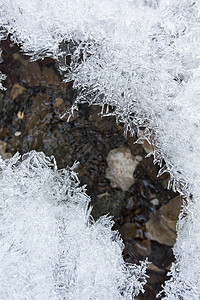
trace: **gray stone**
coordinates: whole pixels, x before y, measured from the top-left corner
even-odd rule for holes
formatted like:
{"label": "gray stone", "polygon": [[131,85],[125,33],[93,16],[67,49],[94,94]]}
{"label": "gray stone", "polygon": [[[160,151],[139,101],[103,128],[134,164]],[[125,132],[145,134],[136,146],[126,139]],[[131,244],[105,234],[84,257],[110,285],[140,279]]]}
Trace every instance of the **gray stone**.
{"label": "gray stone", "polygon": [[151,216],[149,220],[146,224],[146,229],[148,238],[150,239],[169,246],[173,246],[176,240],[177,233],[176,232],[176,224],[178,220],[178,215],[179,217],[182,201],[181,196],[177,196],[169,201],[169,203],[163,206],[159,209],[157,210],[155,214]]}

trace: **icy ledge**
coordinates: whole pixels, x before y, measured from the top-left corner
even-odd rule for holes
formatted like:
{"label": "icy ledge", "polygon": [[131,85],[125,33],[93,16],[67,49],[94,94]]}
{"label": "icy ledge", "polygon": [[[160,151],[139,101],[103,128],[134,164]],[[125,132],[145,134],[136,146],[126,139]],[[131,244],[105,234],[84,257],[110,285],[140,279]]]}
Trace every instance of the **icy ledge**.
{"label": "icy ledge", "polygon": [[102,217],[95,223],[90,215],[91,210],[89,206],[90,198],[86,195],[84,187],[80,187],[76,174],[73,169],[67,170],[57,170],[55,159],[46,157],[43,153],[32,151],[21,158],[18,154],[6,161],[0,160],[1,173],[0,178],[0,293],[1,300],[16,299],[66,299],[70,300],[107,299],[131,299],[141,291],[145,282],[146,265],[142,262],[140,266],[133,265],[125,266],[122,256],[123,244],[117,232],[111,230],[113,223],[109,217]]}

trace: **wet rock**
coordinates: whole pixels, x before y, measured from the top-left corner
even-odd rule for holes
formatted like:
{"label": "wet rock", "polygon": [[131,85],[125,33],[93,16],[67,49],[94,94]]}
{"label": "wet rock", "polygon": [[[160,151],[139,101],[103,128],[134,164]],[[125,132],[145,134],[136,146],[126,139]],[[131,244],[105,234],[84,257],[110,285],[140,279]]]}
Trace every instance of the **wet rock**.
{"label": "wet rock", "polygon": [[151,244],[149,240],[142,240],[144,241],[137,240],[135,244],[136,251],[144,258],[150,255],[151,251]]}
{"label": "wet rock", "polygon": [[126,223],[121,226],[118,229],[123,239],[123,240],[140,239],[144,239],[144,237],[143,230],[139,229],[135,223],[131,223],[129,222],[127,223]]}
{"label": "wet rock", "polygon": [[150,201],[154,206],[158,206],[159,204],[159,200],[157,198],[154,198]]}
{"label": "wet rock", "polygon": [[130,210],[129,211],[134,209],[135,207],[136,209],[136,202],[133,196],[129,196],[131,197],[127,197],[125,200],[125,202],[124,206],[126,210]]}
{"label": "wet rock", "polygon": [[0,128],[0,140],[2,140],[8,135],[10,135],[10,130],[7,128],[4,127]]}
{"label": "wet rock", "polygon": [[169,272],[171,270],[172,264],[171,262],[168,266],[165,266],[165,270]]}
{"label": "wet rock", "polygon": [[162,269],[166,270],[167,267],[174,261],[174,257],[173,252],[171,247],[163,244],[161,244],[155,241],[151,241],[151,252],[149,256],[149,261],[159,268]]}
{"label": "wet rock", "polygon": [[156,283],[163,282],[164,280],[164,275],[153,273],[151,275],[147,280],[148,284],[151,284],[152,285]]}
{"label": "wet rock", "polygon": [[14,100],[19,96],[24,93],[24,92],[26,89],[26,88],[17,83],[15,83],[12,88],[11,90],[10,97],[13,101]]}
{"label": "wet rock", "polygon": [[[126,240],[124,241],[125,247],[124,256],[127,257],[131,257],[130,263],[136,263],[140,261],[141,259],[145,259],[147,257],[151,254],[151,241],[149,240],[145,240],[133,239],[131,240]],[[128,263],[127,259],[126,260]]]}
{"label": "wet rock", "polygon": [[2,158],[3,159],[7,159],[12,157],[12,154],[10,153],[6,153],[6,151],[7,143],[3,141],[0,141],[0,155]]}
{"label": "wet rock", "polygon": [[127,223],[123,225],[121,229],[122,238],[125,240],[133,239],[137,237],[137,226],[133,223]]}
{"label": "wet rock", "polygon": [[16,51],[13,55],[13,59],[19,61],[21,65],[22,63],[23,66],[27,66],[28,62],[29,62],[27,58],[23,58],[25,57],[21,54],[17,52]]}
{"label": "wet rock", "polygon": [[57,74],[56,74],[54,70],[48,67],[44,67],[42,71],[42,86],[55,85],[59,85],[59,78]]}
{"label": "wet rock", "polygon": [[165,274],[166,273],[165,270],[162,269],[158,267],[154,264],[151,262],[152,263],[148,264],[147,269],[152,272],[161,274]]}
{"label": "wet rock", "polygon": [[142,145],[143,148],[147,154],[148,154],[152,153],[154,149],[153,150],[153,146],[150,141],[148,141],[145,137],[144,139],[145,129],[140,129],[139,133],[138,134],[138,138],[137,143]]}
{"label": "wet rock", "polygon": [[98,195],[94,202],[92,202],[93,209],[92,214],[95,219],[96,219],[103,215],[108,214],[116,218],[120,216],[122,211],[125,194],[123,191],[117,190],[115,190],[109,193],[106,192],[106,193]]}
{"label": "wet rock", "polygon": [[27,81],[29,85],[29,86],[33,87],[34,86],[39,86],[41,82],[42,77],[40,67],[38,63],[36,62],[28,62],[27,67]]}
{"label": "wet rock", "polygon": [[55,104],[54,102],[53,108],[56,109],[56,108],[64,105],[64,100],[61,98],[59,97],[55,99]]}
{"label": "wet rock", "polygon": [[144,142],[140,142],[143,148],[147,154],[149,154],[153,152],[153,146],[146,140],[142,141]]}
{"label": "wet rock", "polygon": [[32,97],[33,101],[32,114],[30,115],[34,116],[38,116],[36,117],[40,120],[46,120],[50,118],[52,113],[50,108],[51,106],[51,101],[50,97],[46,94],[38,93],[36,96]]}
{"label": "wet rock", "polygon": [[133,177],[133,173],[135,169],[138,164],[138,160],[132,155],[130,149],[128,148],[117,148],[110,151],[107,157],[107,161],[108,167],[106,171],[106,178],[109,179],[113,188],[120,188],[125,191],[127,191],[135,181]]}
{"label": "wet rock", "polygon": [[176,240],[176,224],[178,220],[178,215],[179,217],[182,201],[182,200],[180,196],[178,196],[169,201],[169,203],[163,206],[159,209],[158,209],[154,215],[152,215],[146,225],[147,236],[152,240],[154,240],[160,243],[160,244],[164,244],[169,246],[173,246]]}
{"label": "wet rock", "polygon": [[146,157],[146,158],[142,160],[141,165],[142,169],[142,173],[144,173],[145,172],[148,176],[150,178],[155,182],[160,180],[160,177],[157,176],[159,171],[159,167],[158,165],[154,165],[153,160],[153,156],[149,157]]}

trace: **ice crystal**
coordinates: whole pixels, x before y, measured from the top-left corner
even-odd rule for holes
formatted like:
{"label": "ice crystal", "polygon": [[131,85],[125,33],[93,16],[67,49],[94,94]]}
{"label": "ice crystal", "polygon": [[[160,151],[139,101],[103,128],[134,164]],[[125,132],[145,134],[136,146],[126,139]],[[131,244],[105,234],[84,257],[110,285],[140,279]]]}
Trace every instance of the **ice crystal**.
{"label": "ice crystal", "polygon": [[[154,144],[154,163],[158,162],[162,166],[161,173],[169,170],[171,177],[171,186],[188,197],[193,193],[193,200],[184,209],[187,215],[180,219],[177,243],[174,249],[178,265],[172,269],[173,278],[167,283],[166,288],[170,300],[182,293],[184,299],[188,299],[187,290],[194,299],[200,298],[197,282],[200,277],[200,264],[197,253],[200,245],[197,231],[200,212],[200,202],[199,192],[200,170],[199,166],[200,146],[199,132],[200,124],[200,104],[199,100],[200,90],[200,6],[198,0],[84,0],[59,0],[55,1],[25,0],[1,0],[1,37],[4,38],[9,32],[13,41],[21,45],[22,50],[28,54],[34,59],[51,56],[57,60],[61,70],[65,72],[65,80],[74,80],[74,86],[79,92],[77,103],[87,101],[92,104],[102,105],[102,113],[115,115],[117,120],[123,122],[126,130],[139,131],[142,126],[146,128],[144,136]],[[190,249],[189,245],[193,245],[193,250],[189,256]],[[187,287],[183,294],[183,286]],[[163,167],[163,157],[166,163]]]}
{"label": "ice crystal", "polygon": [[6,79],[5,73],[4,75],[0,70],[0,90],[5,90],[5,88],[2,84],[2,81]]}
{"label": "ice crystal", "polygon": [[[5,90],[5,87],[3,87],[2,82],[3,81],[6,79],[6,75],[4,74],[0,71],[0,90]],[[0,48],[0,50],[0,64],[2,61],[1,54],[2,52]]]}
{"label": "ice crystal", "polygon": [[111,230],[113,223],[109,217],[102,217],[95,223],[90,215],[91,209],[88,205],[90,200],[86,194],[84,187],[80,187],[76,174],[73,169],[63,170],[57,170],[55,161],[47,157],[43,154],[32,151],[21,158],[17,153],[11,160],[0,161],[1,172],[0,177],[0,293],[2,300],[15,299],[72,299],[76,300],[101,299],[130,299],[144,288],[146,266],[144,262],[139,266],[133,265],[127,266],[123,261],[122,255],[123,245],[118,233]]}
{"label": "ice crystal", "polygon": [[[186,194],[188,189],[187,184],[191,185],[196,177],[196,168],[192,168],[197,161],[200,145],[198,141],[199,115],[200,107],[198,99],[200,93],[199,86],[200,70],[199,61],[200,33],[199,6],[197,2],[189,0],[145,1],[93,0],[81,1],[59,0],[55,2],[48,0],[42,1],[8,0],[1,3],[2,38],[5,38],[6,32],[11,34],[11,39],[20,44],[23,51],[30,55],[34,59],[46,56],[51,56],[57,59],[62,70],[68,69],[66,80],[74,79],[74,87],[80,91],[77,102],[84,101],[100,105],[105,109],[110,107],[114,108],[114,114],[118,121],[124,122],[126,128],[132,130],[145,126],[151,130],[145,134],[147,138],[153,140],[155,147],[155,160],[161,162],[164,156],[167,168],[174,180],[174,188],[187,187],[182,189]],[[71,59],[70,65],[65,64],[67,54]],[[170,138],[175,146],[168,142]]]}

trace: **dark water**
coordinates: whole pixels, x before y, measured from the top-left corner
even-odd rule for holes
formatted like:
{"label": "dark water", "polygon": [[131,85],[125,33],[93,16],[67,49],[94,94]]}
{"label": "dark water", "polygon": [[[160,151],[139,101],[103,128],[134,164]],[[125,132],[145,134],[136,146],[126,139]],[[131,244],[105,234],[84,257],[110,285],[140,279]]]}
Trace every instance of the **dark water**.
{"label": "dark water", "polygon": [[[168,180],[167,175],[157,178],[158,167],[153,165],[152,158],[145,158],[146,153],[142,146],[134,143],[136,137],[124,137],[122,126],[117,125],[113,117],[100,118],[100,108],[81,105],[70,122],[66,121],[67,117],[61,118],[64,113],[69,110],[76,96],[76,91],[72,91],[72,85],[63,83],[54,61],[50,59],[29,63],[27,57],[21,54],[18,47],[7,40],[2,42],[3,54],[2,72],[8,76],[3,85],[8,89],[0,95],[0,140],[6,143],[6,153],[13,154],[17,151],[24,153],[33,149],[44,152],[49,156],[54,155],[59,168],[71,166],[75,160],[80,162],[77,170],[81,184],[86,184],[88,193],[91,197],[91,203],[93,207],[93,216],[96,220],[100,216],[108,213],[114,217],[115,223],[114,229],[118,229],[121,234],[125,244],[124,258],[127,262],[136,263],[148,256],[156,267],[148,271],[150,276],[143,299],[155,299],[155,295],[166,278],[166,273],[173,259],[171,247],[152,241],[147,238],[145,225],[152,213],[177,195],[165,188]],[[110,181],[106,178],[107,158],[109,151],[121,147],[129,148],[134,156],[138,155],[142,158],[133,175],[135,182],[128,191],[124,191],[119,188],[111,188]],[[158,205],[151,204],[151,200],[156,198],[160,201]]]}

